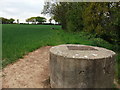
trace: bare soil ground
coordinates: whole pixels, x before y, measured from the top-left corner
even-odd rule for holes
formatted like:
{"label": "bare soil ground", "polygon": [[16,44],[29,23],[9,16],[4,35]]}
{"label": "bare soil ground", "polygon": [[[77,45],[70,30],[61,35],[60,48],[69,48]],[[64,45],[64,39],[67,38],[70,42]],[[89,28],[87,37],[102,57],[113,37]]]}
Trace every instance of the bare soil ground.
{"label": "bare soil ground", "polygon": [[49,63],[49,50],[51,46],[46,46],[48,47],[43,47],[33,52],[31,52],[27,55],[25,55],[23,59],[19,59],[18,61],[13,64],[9,65],[3,69],[2,82],[2,88],[48,88],[50,87],[49,80],[49,65],[48,67]]}

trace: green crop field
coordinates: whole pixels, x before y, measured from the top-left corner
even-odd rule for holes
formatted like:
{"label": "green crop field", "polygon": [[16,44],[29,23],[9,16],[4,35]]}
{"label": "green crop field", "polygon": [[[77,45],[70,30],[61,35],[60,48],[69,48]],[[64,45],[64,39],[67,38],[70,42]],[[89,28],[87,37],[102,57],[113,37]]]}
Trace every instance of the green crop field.
{"label": "green crop field", "polygon": [[[95,38],[94,35],[90,35],[90,34],[84,32],[78,33],[70,33],[66,32],[61,29],[61,26],[55,25],[27,25],[9,24],[3,24],[2,27],[2,46],[3,44],[2,51],[2,55],[3,67],[4,67],[9,64],[14,62],[18,59],[23,57],[22,56],[28,53],[34,51],[34,50],[43,46],[52,46],[62,44],[80,44],[91,45],[103,47],[113,50],[115,45],[112,45],[102,39],[98,38]],[[53,27],[56,29],[51,29]],[[120,54],[119,55],[120,57]]]}

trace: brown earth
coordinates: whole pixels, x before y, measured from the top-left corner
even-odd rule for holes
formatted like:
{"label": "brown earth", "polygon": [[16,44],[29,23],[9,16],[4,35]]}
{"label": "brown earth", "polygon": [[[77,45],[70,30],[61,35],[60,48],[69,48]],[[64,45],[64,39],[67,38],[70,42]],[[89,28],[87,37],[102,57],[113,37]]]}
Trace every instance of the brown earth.
{"label": "brown earth", "polygon": [[23,59],[19,59],[18,61],[13,64],[11,64],[4,68],[2,72],[3,72],[2,79],[2,88],[48,88],[50,87],[49,80],[49,65],[48,67],[49,63],[49,50],[51,46],[45,46],[47,47],[43,47],[34,51],[35,52],[30,52],[29,54],[24,56]]}

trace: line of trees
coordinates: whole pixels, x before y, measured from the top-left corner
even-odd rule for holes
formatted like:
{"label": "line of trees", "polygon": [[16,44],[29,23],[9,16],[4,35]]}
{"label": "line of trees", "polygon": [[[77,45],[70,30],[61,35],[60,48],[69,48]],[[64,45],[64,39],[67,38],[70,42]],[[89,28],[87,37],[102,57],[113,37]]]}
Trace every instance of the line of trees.
{"label": "line of trees", "polygon": [[4,24],[13,24],[15,20],[16,19],[11,18],[9,19],[2,17],[0,17],[0,19],[3,25]]}
{"label": "line of trees", "polygon": [[[45,22],[46,22],[46,18],[42,17],[41,17],[37,16],[39,17],[31,17],[27,19],[26,18],[26,22],[28,22],[28,25],[31,21],[32,23],[33,24],[41,24]],[[8,19],[3,17],[0,17],[1,23],[4,24],[11,24],[16,23],[14,21],[16,20],[12,18]],[[19,19],[17,19],[17,23],[19,24]]]}
{"label": "line of trees", "polygon": [[36,17],[31,17],[27,19],[26,18],[26,22],[28,22],[28,25],[31,21],[32,23],[33,24],[41,24],[45,22],[46,22],[46,18],[42,17],[38,17],[40,16]]}
{"label": "line of trees", "polygon": [[82,31],[89,32],[96,35],[96,37],[100,37],[104,39],[105,40],[109,41],[111,43],[119,43],[120,45],[120,2],[57,2],[53,3],[49,2],[46,2],[44,6],[44,8],[42,14],[50,14],[54,19],[56,21],[60,23],[61,23],[63,31],[64,30],[70,32],[78,32]]}

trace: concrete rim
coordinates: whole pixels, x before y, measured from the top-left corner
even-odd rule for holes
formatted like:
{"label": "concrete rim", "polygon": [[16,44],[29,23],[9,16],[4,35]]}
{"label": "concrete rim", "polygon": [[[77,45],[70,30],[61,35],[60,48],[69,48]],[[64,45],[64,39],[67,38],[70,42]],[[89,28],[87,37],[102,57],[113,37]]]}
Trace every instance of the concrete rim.
{"label": "concrete rim", "polygon": [[[51,53],[58,56],[65,57],[73,59],[74,58],[75,59],[90,60],[97,60],[100,59],[98,60],[104,59],[109,57],[113,58],[112,57],[116,55],[115,52],[112,51],[104,48],[92,46],[87,45],[73,44],[62,44],[64,45],[60,45],[52,47],[50,50]],[[68,49],[68,46],[83,47],[88,47],[96,49],[94,50],[72,50]]]}

